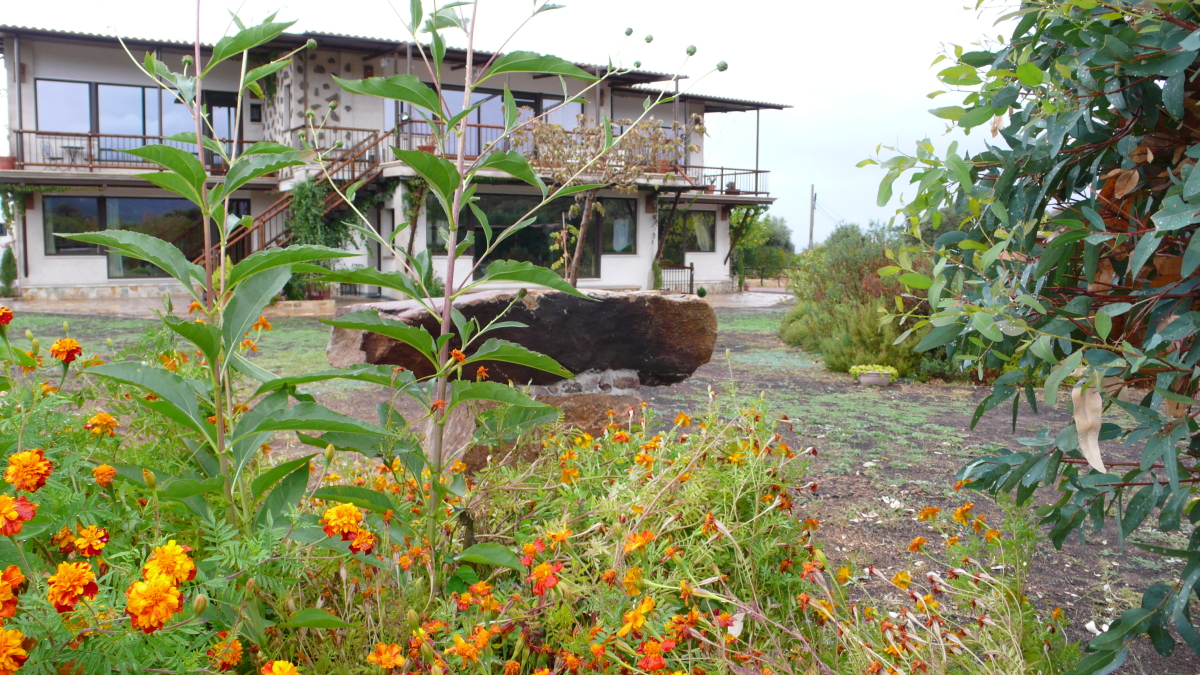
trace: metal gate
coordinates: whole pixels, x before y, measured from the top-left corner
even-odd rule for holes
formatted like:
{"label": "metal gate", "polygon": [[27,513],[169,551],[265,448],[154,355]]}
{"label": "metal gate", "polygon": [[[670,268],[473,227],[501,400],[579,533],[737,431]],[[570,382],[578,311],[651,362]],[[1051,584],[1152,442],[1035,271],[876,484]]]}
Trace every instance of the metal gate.
{"label": "metal gate", "polygon": [[662,281],[661,290],[666,290],[690,294],[694,294],[694,262],[685,266],[675,265],[665,265],[661,266]]}

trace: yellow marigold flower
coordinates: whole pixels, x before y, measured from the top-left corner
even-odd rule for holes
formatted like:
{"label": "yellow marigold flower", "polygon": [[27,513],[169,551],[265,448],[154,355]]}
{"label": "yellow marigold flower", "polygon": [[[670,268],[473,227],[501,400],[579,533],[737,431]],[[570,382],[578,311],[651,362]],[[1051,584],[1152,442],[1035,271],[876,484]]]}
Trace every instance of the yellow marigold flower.
{"label": "yellow marigold flower", "polygon": [[23,495],[14,499],[6,494],[0,494],[0,536],[14,536],[22,531],[24,523],[34,518],[39,505],[30,501]]}
{"label": "yellow marigold flower", "polygon": [[457,460],[452,463],[450,468],[451,472],[457,474],[461,474],[468,470],[468,465],[460,460]]}
{"label": "yellow marigold flower", "polygon": [[653,456],[645,452],[638,452],[634,459],[635,463],[641,466],[648,471],[652,470],[655,460]]}
{"label": "yellow marigold flower", "polygon": [[167,544],[154,549],[144,568],[145,579],[152,579],[156,577],[163,577],[173,584],[177,584],[195,579],[197,570],[195,564],[187,554],[191,549],[187,546],[177,544],[175,540],[170,540]]}
{"label": "yellow marigold flower", "polygon": [[620,581],[625,587],[625,595],[637,596],[642,594],[642,568],[638,567],[630,567],[625,573],[625,578]]}
{"label": "yellow marigold flower", "polygon": [[74,549],[84,556],[90,557],[98,555],[105,548],[109,538],[109,534],[106,529],[91,525],[78,530],[78,535],[73,542]]}
{"label": "yellow marigold flower", "polygon": [[639,633],[645,624],[647,616],[654,608],[655,604],[654,598],[646,597],[631,611],[624,613],[624,623],[617,633],[617,636],[623,638],[632,633]]}
{"label": "yellow marigold flower", "polygon": [[956,536],[952,536],[947,540],[945,545],[947,549],[960,542],[960,537]]}
{"label": "yellow marigold flower", "polygon": [[339,503],[325,511],[320,521],[319,521],[328,537],[340,536],[344,542],[353,539],[363,519],[362,511],[351,503]]}
{"label": "yellow marigold flower", "polygon": [[244,339],[238,346],[244,350],[250,350],[251,352],[255,352],[260,351],[254,340],[248,339]]}
{"label": "yellow marigold flower", "polygon": [[908,546],[908,549],[912,552],[922,552],[922,548],[927,542],[926,538],[919,536],[912,540]]}
{"label": "yellow marigold flower", "polygon": [[459,634],[454,634],[453,639],[455,644],[443,651],[446,654],[461,657],[464,669],[468,667],[470,663],[479,661],[479,651],[474,644],[466,641]]}
{"label": "yellow marigold flower", "polygon": [[578,480],[580,473],[578,469],[571,467],[563,468],[560,478],[561,482],[566,485],[573,485]]}
{"label": "yellow marigold flower", "polygon": [[903,571],[896,574],[892,579],[892,583],[905,591],[911,585],[912,577],[908,571]]}
{"label": "yellow marigold flower", "polygon": [[400,644],[393,644],[377,643],[375,652],[367,656],[368,662],[384,669],[390,669],[402,667],[406,664],[405,650]]}
{"label": "yellow marigold flower", "polygon": [[257,321],[252,325],[251,330],[264,330],[269,331],[273,330],[273,326],[270,323],[264,316],[260,315]]}
{"label": "yellow marigold flower", "polygon": [[978,514],[972,522],[971,526],[974,532],[978,533],[986,529],[986,514]]}
{"label": "yellow marigold flower", "polygon": [[299,675],[299,671],[295,665],[288,661],[277,660],[269,663],[263,666],[260,671],[260,675]]}
{"label": "yellow marigold flower", "polygon": [[941,509],[937,507],[925,507],[918,513],[918,520],[925,521],[934,520],[939,514]]}
{"label": "yellow marigold flower", "polygon": [[691,417],[683,412],[679,412],[674,421],[676,426],[685,427],[691,427]]}
{"label": "yellow marigold flower", "polygon": [[205,653],[212,661],[213,666],[219,671],[225,672],[240,664],[243,657],[243,647],[239,640],[230,636],[229,631],[221,631],[215,634],[219,641]]}
{"label": "yellow marigold flower", "polygon": [[984,534],[985,538],[988,543],[992,543],[1001,537],[1001,532],[997,530],[993,529],[988,529]]}
{"label": "yellow marigold flower", "polygon": [[102,436],[106,434],[110,437],[115,436],[115,429],[120,426],[116,419],[105,412],[99,412],[93,416],[89,420],[84,426],[84,430],[90,430],[95,436]]}
{"label": "yellow marigold flower", "polygon": [[59,360],[65,364],[69,364],[82,354],[82,348],[78,342],[71,338],[62,338],[55,341],[51,346],[50,353],[53,358]]}
{"label": "yellow marigold flower", "polygon": [[44,452],[41,448],[14,453],[9,459],[9,465],[5,473],[5,480],[14,486],[17,491],[34,492],[44,486],[53,469],[53,464],[44,458]]}
{"label": "yellow marigold flower", "polygon": [[851,579],[851,568],[844,566],[838,569],[836,575],[837,582],[843,584],[843,585],[849,583]]}
{"label": "yellow marigold flower", "polygon": [[552,550],[555,550],[558,544],[566,542],[574,532],[570,528],[565,528],[558,531],[547,531],[546,535],[551,541],[550,546]]}
{"label": "yellow marigold flower", "polygon": [[41,386],[41,393],[44,395],[56,394],[59,390],[58,386],[54,386],[47,382],[43,382]]}
{"label": "yellow marigold flower", "polygon": [[954,522],[964,525],[969,525],[969,520],[968,519],[971,511],[974,507],[974,503],[970,501],[966,501],[962,506],[955,509],[953,517]]}
{"label": "yellow marigold flower", "polygon": [[117,473],[115,468],[106,464],[102,464],[92,469],[94,478],[97,484],[102,487],[110,487]]}
{"label": "yellow marigold flower", "polygon": [[129,615],[133,626],[148,634],[163,628],[172,616],[183,609],[183,597],[169,576],[155,575],[141,581],[134,581],[126,592],[127,602],[126,611]]}
{"label": "yellow marigold flower", "polygon": [[930,594],[926,594],[916,599],[916,603],[918,610],[928,613],[931,613],[939,607],[939,602]]}
{"label": "yellow marigold flower", "polygon": [[655,539],[655,534],[649,530],[644,530],[643,532],[630,534],[624,545],[624,553],[630,553],[642,549]]}
{"label": "yellow marigold flower", "polygon": [[745,459],[745,453],[741,452],[735,452],[726,457],[727,462],[732,465],[739,466],[743,464]]}
{"label": "yellow marigold flower", "polygon": [[58,565],[56,573],[48,578],[48,598],[50,602],[59,613],[71,611],[82,597],[95,597],[99,590],[95,580],[95,575],[89,563],[85,562],[72,563],[64,562]]}
{"label": "yellow marigold flower", "polygon": [[0,675],[12,675],[28,660],[28,654],[24,647],[25,636],[20,630],[0,628]]}

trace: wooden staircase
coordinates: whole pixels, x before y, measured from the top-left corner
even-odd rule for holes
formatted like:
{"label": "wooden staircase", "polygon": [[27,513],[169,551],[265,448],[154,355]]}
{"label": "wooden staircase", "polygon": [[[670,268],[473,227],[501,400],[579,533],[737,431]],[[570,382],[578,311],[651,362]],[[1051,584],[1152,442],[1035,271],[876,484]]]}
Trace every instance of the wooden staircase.
{"label": "wooden staircase", "polygon": [[[394,137],[393,131],[385,130],[371,135],[341,153],[316,180],[317,184],[330,182],[331,177],[338,189],[329,192],[324,201],[323,215],[327,215],[346,204],[341,195],[351,186],[360,181],[367,185],[382,175],[383,152],[387,149],[386,141]],[[255,217],[251,225],[234,232],[227,242],[226,253],[233,262],[237,262],[254,252],[268,248],[287,245],[291,236],[286,223],[290,217],[293,193],[287,192]],[[201,252],[192,261],[202,265],[205,257],[201,245]],[[215,260],[220,256],[220,246],[214,246],[211,252]]]}

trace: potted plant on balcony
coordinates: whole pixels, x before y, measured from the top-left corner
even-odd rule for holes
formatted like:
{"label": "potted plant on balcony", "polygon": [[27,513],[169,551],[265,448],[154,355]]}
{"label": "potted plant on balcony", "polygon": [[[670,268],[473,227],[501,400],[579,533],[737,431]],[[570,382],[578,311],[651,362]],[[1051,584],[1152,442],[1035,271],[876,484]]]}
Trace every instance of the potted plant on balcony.
{"label": "potted plant on balcony", "polygon": [[0,156],[0,170],[9,171],[16,169],[16,156]]}
{"label": "potted plant on balcony", "polygon": [[855,365],[850,368],[850,374],[858,380],[860,384],[875,386],[889,386],[891,381],[898,378],[898,371],[895,367],[873,364],[871,365]]}

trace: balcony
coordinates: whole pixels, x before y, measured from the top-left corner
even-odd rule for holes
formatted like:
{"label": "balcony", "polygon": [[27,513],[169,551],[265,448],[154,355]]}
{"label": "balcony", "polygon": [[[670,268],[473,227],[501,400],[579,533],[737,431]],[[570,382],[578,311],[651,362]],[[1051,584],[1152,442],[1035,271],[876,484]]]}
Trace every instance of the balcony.
{"label": "balcony", "polygon": [[[19,170],[74,172],[94,172],[115,169],[144,171],[157,169],[156,165],[124,152],[150,144],[164,144],[195,154],[196,144],[168,140],[164,137],[87,133],[16,130],[16,163]],[[222,158],[214,152],[206,151],[203,158],[206,169],[215,174],[223,174],[227,168]],[[256,141],[235,141],[217,139],[229,151],[236,149],[239,153]]]}

